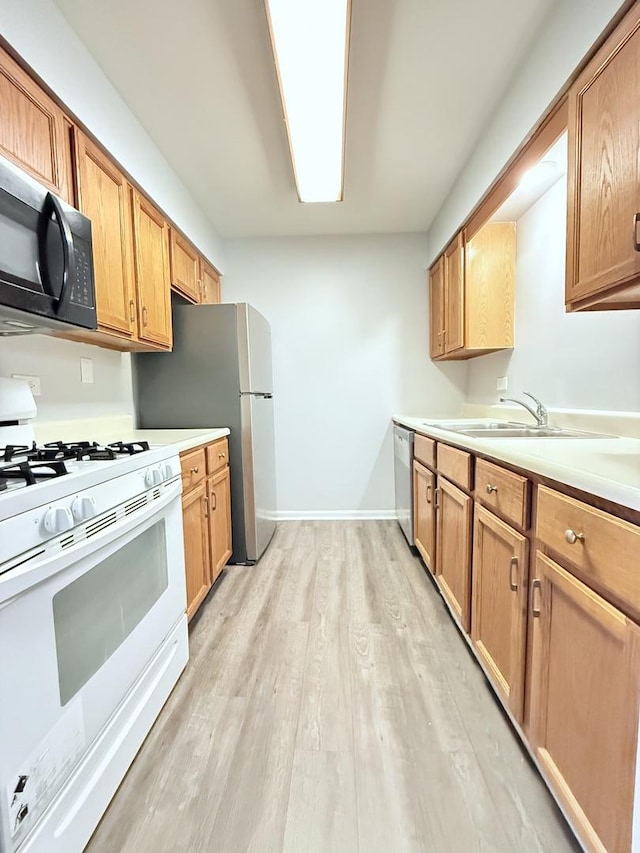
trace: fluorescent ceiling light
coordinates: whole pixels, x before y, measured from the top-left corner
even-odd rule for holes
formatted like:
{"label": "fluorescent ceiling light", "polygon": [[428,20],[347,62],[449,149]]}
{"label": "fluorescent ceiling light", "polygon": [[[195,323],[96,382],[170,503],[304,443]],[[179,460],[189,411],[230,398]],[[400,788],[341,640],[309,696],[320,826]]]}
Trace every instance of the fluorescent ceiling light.
{"label": "fluorescent ceiling light", "polygon": [[341,202],[343,195],[345,118],[351,0],[265,0],[266,7],[298,195],[301,202]]}

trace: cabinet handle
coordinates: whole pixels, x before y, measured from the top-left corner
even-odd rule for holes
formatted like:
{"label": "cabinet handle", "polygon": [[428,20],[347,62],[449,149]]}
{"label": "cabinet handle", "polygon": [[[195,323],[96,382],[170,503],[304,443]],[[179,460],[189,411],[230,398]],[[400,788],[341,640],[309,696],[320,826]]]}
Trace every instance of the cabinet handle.
{"label": "cabinet handle", "polygon": [[135,305],[134,300],[130,300],[129,306],[130,308],[130,322],[132,325],[135,321]]}
{"label": "cabinet handle", "polygon": [[223,459],[227,458],[226,457],[226,454],[223,452],[218,454],[218,458]]}
{"label": "cabinet handle", "polygon": [[205,497],[204,500],[205,511],[204,512],[206,518],[210,517],[209,516],[209,501],[208,497]]}
{"label": "cabinet handle", "polygon": [[216,492],[212,490],[211,495],[213,501],[212,509],[214,512],[217,508],[217,499]]}
{"label": "cabinet handle", "polygon": [[498,487],[496,485],[488,484],[486,486],[486,492],[489,494],[493,493],[498,491]]}
{"label": "cabinet handle", "polygon": [[640,251],[640,243],[638,240],[638,225],[640,221],[640,213],[636,213],[634,216],[633,225],[633,243],[635,251]]}
{"label": "cabinet handle", "polygon": [[203,289],[202,282],[199,278],[197,281],[197,289],[199,294],[202,294]]}
{"label": "cabinet handle", "polygon": [[148,324],[148,310],[146,306],[143,306],[142,313],[142,323],[145,328]]}
{"label": "cabinet handle", "polygon": [[431,494],[432,488],[431,484],[428,484],[426,488],[426,499],[427,503],[431,503]]}
{"label": "cabinet handle", "polygon": [[[510,587],[512,591],[518,591],[518,558],[515,556],[510,559]],[[514,578],[514,568],[516,573],[515,576],[515,581]]]}
{"label": "cabinet handle", "polygon": [[540,603],[538,600],[538,605],[536,608],[536,589],[541,596],[541,581],[538,579],[533,579],[531,587],[531,612],[533,617],[539,617],[541,613],[540,607]]}
{"label": "cabinet handle", "polygon": [[440,506],[440,502],[439,499],[440,493],[440,489],[436,487],[434,494],[434,506],[437,510]]}
{"label": "cabinet handle", "polygon": [[584,542],[585,538],[584,533],[577,533],[571,529],[567,529],[564,534],[564,537],[567,543],[572,545],[579,541]]}
{"label": "cabinet handle", "polygon": [[199,471],[199,466],[195,466],[195,467],[190,468],[190,473],[193,474],[197,474]]}

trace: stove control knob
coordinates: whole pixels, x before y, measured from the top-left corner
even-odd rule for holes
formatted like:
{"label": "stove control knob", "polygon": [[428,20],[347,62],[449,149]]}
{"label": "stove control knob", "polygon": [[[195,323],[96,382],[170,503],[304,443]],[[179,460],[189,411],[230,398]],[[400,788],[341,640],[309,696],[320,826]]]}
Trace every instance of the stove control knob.
{"label": "stove control knob", "polygon": [[145,474],[145,483],[148,488],[152,488],[159,485],[163,482],[163,473],[161,467],[157,467],[148,469]]}
{"label": "stove control knob", "polygon": [[80,496],[75,498],[72,505],[72,512],[73,516],[76,521],[84,521],[96,515],[96,503],[94,498],[89,496]]}
{"label": "stove control knob", "polygon": [[170,479],[173,477],[173,473],[171,465],[167,463],[167,464],[164,465],[164,479],[165,481]]}
{"label": "stove control knob", "polygon": [[45,529],[48,533],[55,534],[61,533],[71,529],[74,525],[73,515],[70,509],[63,506],[49,508],[45,514],[43,524]]}

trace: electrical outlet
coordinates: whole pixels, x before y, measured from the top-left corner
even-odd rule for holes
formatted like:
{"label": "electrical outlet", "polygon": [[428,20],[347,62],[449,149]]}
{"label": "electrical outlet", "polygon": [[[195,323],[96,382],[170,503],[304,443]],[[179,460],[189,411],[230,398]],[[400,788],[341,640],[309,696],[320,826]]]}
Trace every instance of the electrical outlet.
{"label": "electrical outlet", "polygon": [[496,384],[497,391],[506,391],[508,388],[508,378],[505,376],[497,378],[497,386]]}
{"label": "electrical outlet", "polygon": [[12,378],[22,380],[27,382],[33,396],[36,397],[41,395],[41,390],[40,377],[36,376],[28,375],[16,374],[12,374]]}
{"label": "electrical outlet", "polygon": [[91,358],[80,358],[80,362],[81,382],[90,384],[94,382],[93,366],[93,362]]}

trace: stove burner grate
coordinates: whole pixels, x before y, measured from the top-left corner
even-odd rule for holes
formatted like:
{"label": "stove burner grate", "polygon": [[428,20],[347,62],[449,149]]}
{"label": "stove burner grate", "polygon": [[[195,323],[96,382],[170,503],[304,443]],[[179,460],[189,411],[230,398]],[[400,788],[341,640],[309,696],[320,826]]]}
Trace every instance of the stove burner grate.
{"label": "stove burner grate", "polygon": [[24,461],[11,463],[7,465],[0,466],[0,491],[5,491],[8,487],[9,480],[24,480],[26,486],[35,485],[39,480],[46,479],[50,479],[62,476],[68,473],[63,460],[43,462]]}

